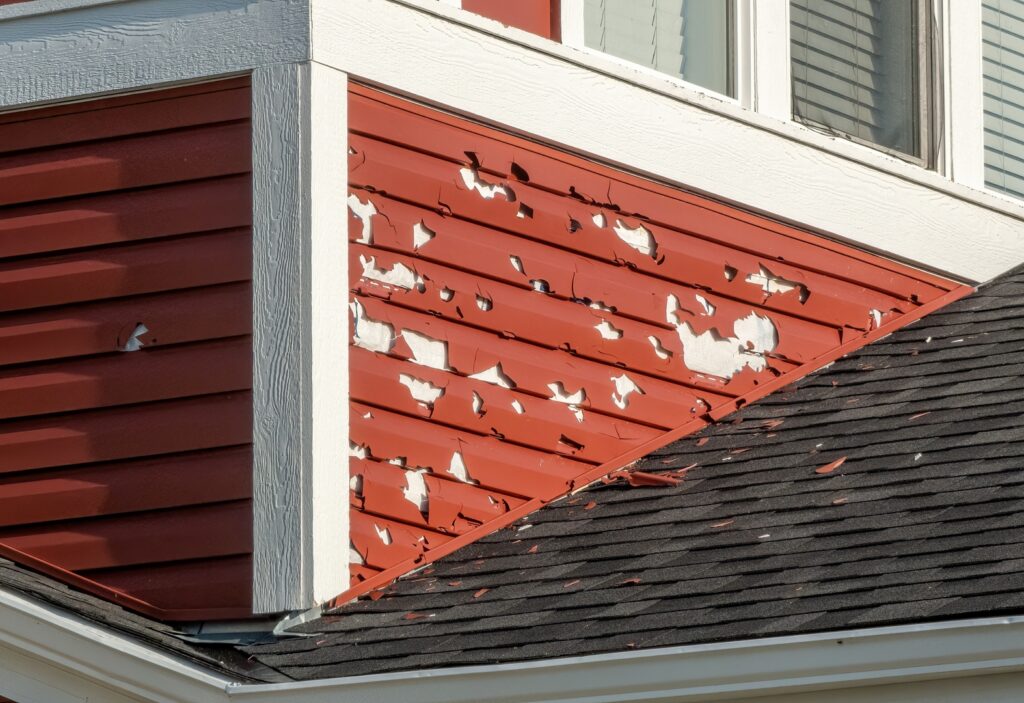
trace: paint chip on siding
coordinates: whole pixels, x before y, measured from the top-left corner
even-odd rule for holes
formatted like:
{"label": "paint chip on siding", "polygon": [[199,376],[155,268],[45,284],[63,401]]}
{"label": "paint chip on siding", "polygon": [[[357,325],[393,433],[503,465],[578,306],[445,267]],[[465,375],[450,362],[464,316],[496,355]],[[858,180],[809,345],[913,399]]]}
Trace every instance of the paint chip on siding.
{"label": "paint chip on siding", "polygon": [[629,246],[642,254],[655,258],[657,249],[657,243],[651,232],[644,225],[639,225],[635,228],[631,228],[624,224],[621,220],[617,220],[613,230],[619,238]]}
{"label": "paint chip on siding", "polygon": [[374,320],[366,316],[365,309],[357,299],[351,303],[350,307],[354,317],[354,342],[356,346],[380,353],[389,353],[393,347],[396,340],[393,326],[388,323]]}
{"label": "paint chip on siding", "polygon": [[430,409],[432,409],[435,402],[444,395],[446,389],[436,386],[428,381],[419,379],[404,373],[399,376],[400,383],[408,388],[413,399]]}
{"label": "paint chip on siding", "polygon": [[511,190],[506,186],[499,184],[492,184],[480,178],[478,171],[474,168],[463,167],[459,172],[467,189],[478,192],[485,199],[493,199],[500,194],[508,201],[514,200]]}
{"label": "paint chip on siding", "polygon": [[374,523],[374,528],[379,538],[384,545],[388,545],[392,544],[392,537],[390,531],[386,528],[382,528],[375,524]]}
{"label": "paint chip on siding", "polygon": [[413,226],[413,243],[414,249],[418,249],[430,242],[436,235],[436,233],[425,225],[423,221],[421,221]]}
{"label": "paint chip on siding", "polygon": [[353,214],[361,220],[362,224],[362,229],[360,237],[354,241],[357,243],[369,245],[373,244],[373,226],[372,217],[378,213],[374,203],[368,199],[364,204],[356,195],[352,194],[348,198],[348,205]]}
{"label": "paint chip on siding", "polygon": [[595,325],[595,329],[599,332],[602,338],[606,340],[617,340],[622,338],[623,334],[622,330],[618,329],[607,320],[602,320],[599,324]]}
{"label": "paint chip on siding", "polygon": [[627,409],[629,402],[629,396],[635,392],[642,395],[645,393],[628,375],[624,374],[610,378],[615,385],[615,392],[612,393],[612,399],[614,403],[619,409],[623,410]]}
{"label": "paint chip on siding", "polygon": [[659,358],[665,360],[670,358],[672,354],[665,348],[660,340],[652,335],[648,336],[648,340],[652,346],[656,355]]}
{"label": "paint chip on siding", "polygon": [[125,343],[121,346],[120,351],[125,352],[132,352],[139,351],[144,345],[140,338],[143,335],[149,332],[148,326],[139,322],[136,326]]}
{"label": "paint chip on siding", "polygon": [[733,325],[734,337],[724,337],[714,328],[698,335],[689,324],[679,320],[677,313],[679,309],[678,300],[669,295],[667,309],[667,321],[675,326],[683,348],[683,361],[690,370],[729,380],[739,371],[748,367],[757,372],[763,371],[767,366],[765,354],[774,350],[777,345],[777,331],[771,320],[752,311],[747,317],[736,320]]}
{"label": "paint chip on siding", "polygon": [[416,364],[430,368],[445,371],[451,370],[448,364],[447,342],[435,339],[415,331],[406,329],[401,333],[412,354],[410,361]]}
{"label": "paint chip on siding", "polygon": [[764,266],[760,264],[758,273],[748,275],[745,281],[749,284],[756,285],[762,289],[766,297],[776,294],[784,294],[795,290],[799,290],[799,299],[801,303],[805,302],[807,298],[807,291],[806,287],[799,283],[774,274]]}
{"label": "paint chip on siding", "polygon": [[503,370],[500,363],[483,371],[469,376],[470,379],[478,380],[507,389],[511,389],[515,388],[516,384]]}
{"label": "paint chip on siding", "polygon": [[424,469],[406,470],[405,475],[406,485],[403,489],[403,497],[408,501],[417,507],[418,510],[425,515],[429,509],[429,502],[428,489],[423,474],[427,471]]}
{"label": "paint chip on siding", "polygon": [[461,452],[454,452],[448,469],[448,473],[460,481],[465,483],[474,484],[479,483],[470,476]]}
{"label": "paint chip on siding", "polygon": [[704,296],[698,294],[694,296],[698,304],[703,308],[705,316],[714,316],[716,309],[716,307],[707,300]]}
{"label": "paint chip on siding", "polygon": [[565,388],[563,382],[556,382],[547,384],[548,389],[553,393],[550,400],[568,405],[569,409],[572,411],[578,422],[583,422],[584,418],[583,410],[579,407],[587,398],[586,390],[582,388],[570,394]]}
{"label": "paint chip on siding", "polygon": [[376,267],[376,256],[368,259],[360,254],[360,262],[363,268],[362,278],[378,282],[390,286],[398,287],[408,290],[416,289],[422,291],[424,283],[422,277],[415,271],[401,262],[396,262],[389,271]]}

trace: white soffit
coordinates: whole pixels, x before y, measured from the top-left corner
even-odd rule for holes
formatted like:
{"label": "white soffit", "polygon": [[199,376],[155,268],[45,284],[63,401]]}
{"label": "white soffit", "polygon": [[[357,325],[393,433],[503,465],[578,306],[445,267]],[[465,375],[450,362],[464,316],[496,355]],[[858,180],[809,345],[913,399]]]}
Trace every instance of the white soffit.
{"label": "white soffit", "polygon": [[431,0],[312,0],[312,57],[362,80],[490,121],[652,177],[679,184],[918,265],[973,281],[986,281],[1024,260],[1024,204],[953,182],[936,173],[866,147],[742,109],[736,104],[630,68],[610,60],[539,38]]}

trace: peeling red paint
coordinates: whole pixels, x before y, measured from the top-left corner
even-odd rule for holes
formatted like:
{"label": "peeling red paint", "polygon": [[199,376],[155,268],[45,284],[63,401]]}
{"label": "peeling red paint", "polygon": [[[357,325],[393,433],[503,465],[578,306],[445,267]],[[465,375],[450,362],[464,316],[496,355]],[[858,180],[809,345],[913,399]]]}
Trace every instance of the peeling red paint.
{"label": "peeling red paint", "polygon": [[350,265],[355,323],[351,361],[354,549],[367,564],[382,571],[368,577],[361,565],[354,580],[366,579],[339,599],[363,593],[511,522],[557,497],[608,475],[637,483],[674,484],[684,477],[616,472],[648,451],[683,435],[966,292],[969,288],[692,194],[634,177],[579,157],[355,85],[350,94]]}

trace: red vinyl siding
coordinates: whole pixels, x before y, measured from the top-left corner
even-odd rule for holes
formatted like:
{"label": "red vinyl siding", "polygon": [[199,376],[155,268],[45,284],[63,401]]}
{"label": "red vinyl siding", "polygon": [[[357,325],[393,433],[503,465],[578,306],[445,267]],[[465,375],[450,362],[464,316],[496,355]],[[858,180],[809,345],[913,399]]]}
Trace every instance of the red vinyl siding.
{"label": "red vinyl siding", "polygon": [[627,464],[632,454],[689,431],[970,289],[753,214],[356,85],[350,93],[350,263],[354,324],[351,354],[353,583],[345,599],[475,539],[554,498]]}
{"label": "red vinyl siding", "polygon": [[142,611],[170,620],[244,617],[251,614],[251,201],[250,92],[247,78],[0,115],[0,553]]}
{"label": "red vinyl siding", "polygon": [[503,23],[560,42],[560,0],[462,0],[463,9],[494,19]]}

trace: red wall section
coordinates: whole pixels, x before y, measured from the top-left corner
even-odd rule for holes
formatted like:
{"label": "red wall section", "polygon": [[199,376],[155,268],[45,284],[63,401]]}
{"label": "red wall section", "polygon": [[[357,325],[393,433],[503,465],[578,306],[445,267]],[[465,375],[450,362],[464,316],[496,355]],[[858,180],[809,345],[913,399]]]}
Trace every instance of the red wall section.
{"label": "red wall section", "polygon": [[133,607],[167,619],[239,617],[251,614],[251,275],[250,96],[247,78],[0,116],[0,553]]}
{"label": "red wall section", "polygon": [[560,41],[560,0],[462,0],[463,9],[494,19],[503,23],[556,41]]}
{"label": "red wall section", "polygon": [[350,223],[353,341],[351,352],[353,568],[356,594],[483,535],[546,501],[626,464],[641,453],[691,430],[970,289],[754,215],[365,88],[353,87],[350,98]]}

